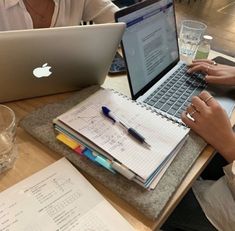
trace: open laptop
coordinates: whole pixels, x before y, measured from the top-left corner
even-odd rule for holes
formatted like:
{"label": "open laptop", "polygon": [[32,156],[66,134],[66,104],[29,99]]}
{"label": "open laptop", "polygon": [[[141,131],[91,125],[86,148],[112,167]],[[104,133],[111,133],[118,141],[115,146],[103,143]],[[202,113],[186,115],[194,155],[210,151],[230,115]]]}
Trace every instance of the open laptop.
{"label": "open laptop", "polygon": [[101,85],[104,81],[124,31],[125,27],[125,23],[110,23],[108,24],[101,24],[82,26],[64,27],[41,29],[12,31],[0,32],[0,102],[3,102],[32,97],[52,94],[80,89],[87,86],[97,84]]}
{"label": "open laptop", "polygon": [[[192,75],[187,74],[187,65],[180,60],[177,36],[175,14],[173,0],[146,0],[142,2],[121,10],[114,15],[117,22],[126,22],[126,30],[122,39],[122,48],[128,71],[128,77],[132,98],[150,105],[154,110],[181,123],[180,117],[182,113],[190,103],[192,96],[197,95],[207,87],[203,73],[195,73]],[[228,114],[230,114],[235,103],[235,99],[229,100],[229,102],[223,98],[222,101],[227,110]]]}

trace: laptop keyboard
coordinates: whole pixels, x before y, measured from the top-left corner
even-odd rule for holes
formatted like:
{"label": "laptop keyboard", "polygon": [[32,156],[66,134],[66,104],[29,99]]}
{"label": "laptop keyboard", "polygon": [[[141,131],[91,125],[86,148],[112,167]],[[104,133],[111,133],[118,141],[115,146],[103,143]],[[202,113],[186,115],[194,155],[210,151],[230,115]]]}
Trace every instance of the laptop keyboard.
{"label": "laptop keyboard", "polygon": [[169,78],[144,100],[144,102],[151,106],[161,110],[171,115],[180,119],[182,113],[187,107],[191,101],[192,97],[199,94],[202,90],[206,88],[206,83],[204,79],[205,74],[199,73],[189,74],[186,72],[188,68],[186,64],[182,64],[176,72],[172,74]]}

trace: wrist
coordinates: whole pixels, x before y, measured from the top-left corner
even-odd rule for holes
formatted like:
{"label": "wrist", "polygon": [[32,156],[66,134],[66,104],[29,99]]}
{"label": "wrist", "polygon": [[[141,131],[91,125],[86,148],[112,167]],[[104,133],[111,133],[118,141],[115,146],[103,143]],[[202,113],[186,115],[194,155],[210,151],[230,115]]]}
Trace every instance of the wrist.
{"label": "wrist", "polygon": [[231,137],[227,140],[226,144],[224,144],[224,148],[223,149],[225,150],[221,150],[221,155],[230,163],[234,161],[235,159],[235,133],[232,133]]}

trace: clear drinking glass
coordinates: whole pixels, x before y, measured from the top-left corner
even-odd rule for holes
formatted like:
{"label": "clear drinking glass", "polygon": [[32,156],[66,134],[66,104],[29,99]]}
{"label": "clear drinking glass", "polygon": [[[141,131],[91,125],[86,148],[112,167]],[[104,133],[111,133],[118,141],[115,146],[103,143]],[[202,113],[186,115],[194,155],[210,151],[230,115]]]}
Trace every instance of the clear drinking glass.
{"label": "clear drinking glass", "polygon": [[179,40],[179,42],[180,54],[183,55],[193,58],[194,58],[198,45],[199,44],[204,33],[207,27],[204,23],[198,21],[190,20],[184,20],[182,23],[180,31]]}
{"label": "clear drinking glass", "polygon": [[17,156],[17,149],[15,141],[16,133],[16,118],[15,114],[12,109],[4,105],[0,105],[0,173],[10,168],[14,165],[15,160]]}

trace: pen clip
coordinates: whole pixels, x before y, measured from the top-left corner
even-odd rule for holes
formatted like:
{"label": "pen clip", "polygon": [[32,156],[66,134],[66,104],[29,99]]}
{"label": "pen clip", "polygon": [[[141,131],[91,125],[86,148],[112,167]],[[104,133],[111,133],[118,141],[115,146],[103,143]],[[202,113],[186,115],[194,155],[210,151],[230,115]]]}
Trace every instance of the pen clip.
{"label": "pen clip", "polygon": [[114,122],[112,123],[116,123],[116,121],[111,115],[110,117],[110,113],[109,115],[110,111],[107,107],[103,106],[102,107],[102,111],[104,115],[105,116],[111,120]]}

